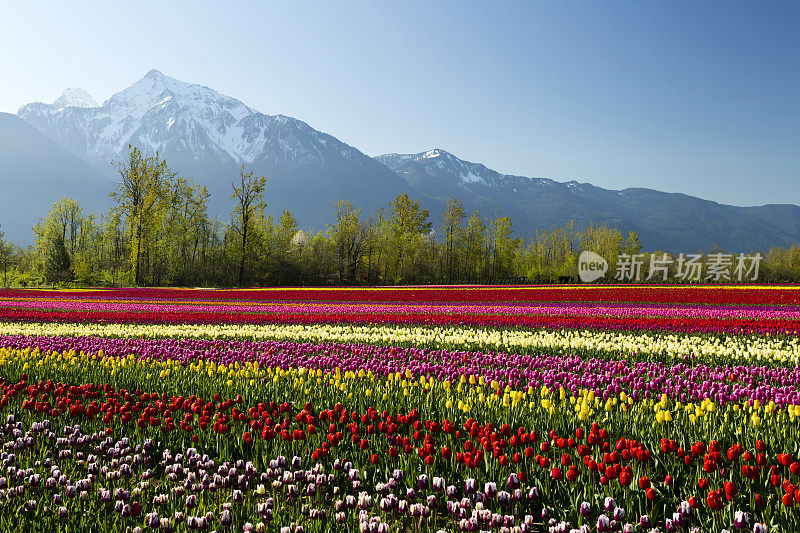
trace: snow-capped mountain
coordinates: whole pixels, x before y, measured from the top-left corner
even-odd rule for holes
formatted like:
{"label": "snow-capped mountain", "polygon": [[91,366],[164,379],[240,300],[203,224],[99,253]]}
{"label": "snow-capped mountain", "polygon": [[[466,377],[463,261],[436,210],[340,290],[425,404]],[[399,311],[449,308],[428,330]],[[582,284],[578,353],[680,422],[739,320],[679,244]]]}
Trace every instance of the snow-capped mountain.
{"label": "snow-capped mountain", "polygon": [[125,153],[129,144],[138,146],[143,150],[164,152],[173,148],[192,151],[195,159],[201,159],[210,151],[216,156],[226,156],[236,163],[246,162],[242,152],[244,143],[237,143],[237,132],[241,138],[241,128],[237,131],[236,125],[244,118],[254,114],[252,110],[237,100],[223,96],[207,88],[181,82],[152,70],[143,78],[124,90],[115,94],[102,105],[63,105],[60,100],[74,96],[68,91],[52,105],[40,103],[29,104],[19,110],[19,115],[72,150],[92,160],[105,161],[118,158]]}
{"label": "snow-capped mountain", "polygon": [[456,176],[461,184],[478,183],[489,185],[494,182],[499,174],[478,163],[473,163],[462,160],[443,150],[437,148],[416,154],[385,154],[376,158],[396,172],[408,173],[402,168],[411,163],[419,163],[424,169],[426,174],[434,178],[440,178],[444,176]]}
{"label": "snow-capped mountain", "polygon": [[93,98],[84,90],[79,88],[67,88],[57,100],[52,105],[57,109],[62,109],[68,107],[88,108],[97,107],[97,105]]}
{"label": "snow-capped mountain", "polygon": [[377,159],[396,172],[405,173],[410,171],[404,167],[412,163],[420,164],[424,169],[425,173],[433,178],[440,178],[446,176],[457,176],[459,182],[464,184],[475,183],[489,184],[494,183],[501,174],[489,169],[482,164],[465,161],[439,148],[435,148],[430,150],[416,154],[388,154],[377,156]]}
{"label": "snow-capped mountain", "polygon": [[714,245],[737,251],[764,250],[778,243],[785,246],[797,241],[800,236],[800,208],[792,205],[752,207],[746,208],[723,205],[681,194],[672,194],[648,189],[634,188],[618,191],[605,189],[577,181],[559,182],[545,178],[532,178],[499,173],[482,164],[465,161],[441,149],[433,149],[415,154],[387,154],[376,157],[416,190],[442,202],[454,197],[462,200],[468,211],[480,210],[482,216],[509,215],[515,228],[523,235],[532,235],[538,228],[551,229],[572,220],[579,229],[591,223],[607,223],[620,229],[637,231],[645,248],[679,252],[694,252],[699,249],[708,250]]}
{"label": "snow-capped mountain", "polygon": [[540,185],[552,185],[558,183],[546,178],[530,178],[503,174],[488,168],[484,165],[463,160],[442,149],[436,148],[416,154],[386,154],[375,157],[417,189],[426,190],[435,196],[444,191],[453,192],[453,188],[474,194],[482,194],[486,188],[493,189],[519,185],[529,185],[533,183]]}
{"label": "snow-capped mountain", "polygon": [[84,91],[70,89],[53,104],[37,102],[22,107],[17,114],[52,139],[106,173],[114,173],[110,162],[123,160],[130,144],[148,152],[158,151],[172,168],[207,185],[212,193],[212,204],[222,213],[229,206],[230,182],[238,176],[239,167],[243,164],[268,177],[267,202],[279,212],[284,208],[295,210],[298,216],[306,216],[308,225],[323,226],[337,199],[346,198],[359,202],[369,209],[385,204],[392,195],[408,189],[407,185],[384,166],[352,147],[327,134],[317,131],[302,121],[282,115],[269,116],[252,109],[237,99],[223,95],[205,86],[183,82],[152,69],[141,79],[97,106]]}
{"label": "snow-capped mountain", "polygon": [[7,115],[0,122],[0,196],[11,193],[15,199],[12,212],[0,215],[4,229],[14,225],[17,236],[46,214],[48,205],[61,196],[73,197],[94,213],[107,208],[107,194],[118,177],[111,162],[123,160],[130,144],[151,153],[158,151],[172,169],[207,186],[212,195],[209,215],[225,219],[231,206],[231,181],[237,178],[241,164],[268,178],[265,196],[270,214],[278,215],[283,209],[293,210],[303,228],[319,230],[332,221],[335,202],[344,198],[368,213],[385,206],[401,191],[418,198],[431,212],[435,224],[448,197],[460,198],[469,212],[478,209],[483,216],[509,215],[517,232],[524,236],[574,220],[577,228],[593,222],[637,231],[645,248],[692,252],[718,245],[733,251],[765,250],[774,245],[786,245],[800,240],[800,207],[787,205],[746,208],[727,206],[689,196],[642,189],[611,191],[575,181],[563,183],[547,179],[508,175],[459,158],[439,148],[415,154],[389,154],[373,158],[299,120],[282,115],[268,116],[237,100],[200,85],[182,82],[154,70],[99,105],[84,90],[71,88],[51,104],[37,102],[21,107],[17,117]]}
{"label": "snow-capped mountain", "polygon": [[[289,117],[263,115],[236,99],[226,96],[204,86],[183,82],[167,76],[156,70],[151,70],[140,80],[109,98],[100,106],[96,105],[89,95],[80,89],[68,89],[54,104],[34,103],[22,107],[17,114],[70,149],[92,160],[102,162],[125,155],[129,144],[151,152],[187,152],[195,161],[210,157],[226,159],[238,165],[251,164],[266,156],[276,156],[285,161],[322,160],[327,154],[327,143],[335,144],[342,157],[356,158],[355,149],[311,128],[307,124]],[[308,135],[310,143],[304,143],[297,134]]]}

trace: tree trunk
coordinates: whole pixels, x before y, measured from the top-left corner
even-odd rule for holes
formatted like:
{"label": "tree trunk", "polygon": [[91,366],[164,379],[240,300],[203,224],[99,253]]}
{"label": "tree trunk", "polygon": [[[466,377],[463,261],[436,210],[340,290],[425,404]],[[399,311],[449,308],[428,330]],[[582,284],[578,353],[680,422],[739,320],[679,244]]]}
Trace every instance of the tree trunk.
{"label": "tree trunk", "polygon": [[141,231],[142,227],[141,220],[140,216],[137,225],[136,252],[135,271],[134,276],[134,280],[135,286],[139,286],[141,279],[140,269],[141,261]]}
{"label": "tree trunk", "polygon": [[246,250],[246,245],[247,227],[245,222],[242,234],[242,253],[240,263],[239,273],[238,278],[238,286],[241,287],[243,282],[244,270],[245,266]]}

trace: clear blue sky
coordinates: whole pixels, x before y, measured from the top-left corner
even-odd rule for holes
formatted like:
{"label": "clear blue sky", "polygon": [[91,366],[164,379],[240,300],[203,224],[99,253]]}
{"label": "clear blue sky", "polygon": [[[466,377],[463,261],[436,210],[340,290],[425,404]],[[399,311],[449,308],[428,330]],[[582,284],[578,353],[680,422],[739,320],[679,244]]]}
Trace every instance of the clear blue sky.
{"label": "clear blue sky", "polygon": [[14,2],[2,8],[0,110],[12,112],[31,100],[52,101],[69,85],[84,88],[100,102],[155,68],[176,78],[209,86],[266,113],[292,115],[372,155],[388,152],[419,152],[435,146],[502,172],[583,181],[610,188],[638,186],[691,194],[736,205],[800,202],[800,2],[676,1],[394,2],[278,2],[194,2]]}

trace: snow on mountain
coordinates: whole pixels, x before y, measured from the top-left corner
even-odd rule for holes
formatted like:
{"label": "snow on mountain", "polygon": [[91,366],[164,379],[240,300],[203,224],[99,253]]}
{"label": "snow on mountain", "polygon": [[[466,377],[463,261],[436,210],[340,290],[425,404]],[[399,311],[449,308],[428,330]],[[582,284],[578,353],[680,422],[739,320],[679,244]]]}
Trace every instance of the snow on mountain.
{"label": "snow on mountain", "polygon": [[422,167],[427,175],[434,178],[447,176],[449,178],[456,177],[462,184],[473,183],[490,184],[499,174],[488,169],[483,165],[464,161],[441,149],[436,148],[416,154],[388,154],[375,157],[397,173],[406,174],[411,170],[402,168],[413,163]]}
{"label": "snow on mountain", "polygon": [[57,109],[63,109],[67,107],[89,108],[93,107],[97,107],[97,105],[93,98],[84,90],[79,88],[67,88],[58,99],[53,102],[52,106]]}
{"label": "snow on mountain", "polygon": [[427,188],[425,182],[434,182],[442,185],[446,183],[470,190],[475,186],[492,188],[522,184],[539,183],[554,183],[550,180],[541,178],[531,178],[502,174],[488,168],[484,165],[463,160],[448,152],[437,148],[415,154],[384,154],[375,158],[417,187]]}
{"label": "snow on mountain", "polygon": [[[386,206],[398,192],[415,196],[436,217],[450,197],[462,199],[468,211],[480,210],[481,215],[508,214],[521,234],[530,235],[538,229],[557,227],[573,219],[576,227],[605,222],[625,230],[637,230],[645,247],[670,251],[708,249],[714,244],[733,251],[761,249],[796,242],[800,231],[800,208],[793,206],[766,206],[758,208],[735,208],[686,196],[641,189],[610,191],[586,183],[568,182],[503,174],[436,148],[415,154],[388,154],[373,158],[299,120],[281,115],[264,115],[238,100],[200,85],[183,82],[153,70],[132,85],[119,92],[98,106],[85,91],[70,88],[52,104],[37,102],[22,107],[17,114],[24,120],[1,120],[0,166],[0,192],[26,189],[29,194],[15,193],[19,228],[29,228],[45,211],[51,195],[77,197],[92,209],[100,209],[117,176],[109,162],[123,160],[130,144],[149,152],[158,151],[172,169],[207,186],[212,195],[208,213],[223,220],[231,210],[231,181],[237,178],[242,164],[267,178],[265,196],[268,214],[278,217],[283,209],[292,210],[304,228],[321,229],[332,222],[335,202],[344,198],[368,213]],[[103,198],[91,200],[93,192]]]}
{"label": "snow on mountain", "polygon": [[337,200],[346,198],[370,210],[386,204],[396,193],[410,190],[405,182],[377,161],[332,136],[314,129],[304,122],[284,115],[270,116],[257,111],[238,100],[203,86],[177,80],[152,69],[144,77],[97,106],[83,91],[69,90],[54,104],[37,102],[22,107],[17,114],[45,135],[109,176],[115,174],[110,162],[123,161],[131,145],[150,153],[158,151],[171,168],[208,186],[212,196],[212,212],[225,213],[230,207],[230,183],[238,174],[242,164],[267,177],[267,194],[272,196],[267,210],[289,208],[308,224],[320,227],[327,223]]}
{"label": "snow on mountain", "polygon": [[83,90],[68,89],[54,104],[33,103],[20,108],[18,115],[72,151],[100,165],[106,165],[111,158],[117,160],[127,152],[128,145],[134,145],[151,152],[174,153],[178,160],[215,160],[215,164],[252,164],[264,156],[277,157],[287,161],[296,161],[304,159],[321,160],[332,147],[343,157],[357,159],[356,150],[298,120],[289,117],[263,115],[234,98],[223,95],[205,86],[183,82],[167,76],[156,70],[151,70],[141,79],[97,106]]}
{"label": "snow on mountain", "polygon": [[498,213],[510,216],[515,229],[528,236],[539,229],[550,229],[572,221],[577,229],[591,224],[606,223],[623,231],[636,230],[645,248],[671,251],[709,249],[715,245],[727,250],[765,249],[775,242],[792,243],[800,233],[800,206],[768,206],[749,208],[727,206],[681,194],[671,194],[647,189],[633,188],[618,191],[605,189],[577,181],[559,182],[544,178],[531,178],[498,173],[480,164],[464,161],[441,149],[434,149],[416,154],[388,154],[376,157],[416,190],[442,202],[452,197],[462,200],[468,212],[478,211],[484,216]]}

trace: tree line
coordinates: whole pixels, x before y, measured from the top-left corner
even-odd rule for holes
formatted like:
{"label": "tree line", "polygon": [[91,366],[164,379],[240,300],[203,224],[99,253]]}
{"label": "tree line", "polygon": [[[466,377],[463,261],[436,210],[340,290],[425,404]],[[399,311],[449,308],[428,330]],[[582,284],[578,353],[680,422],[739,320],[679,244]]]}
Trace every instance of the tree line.
{"label": "tree line", "polygon": [[[265,177],[257,177],[243,166],[238,178],[231,182],[231,198],[235,204],[228,221],[215,220],[208,215],[207,203],[210,195],[205,187],[172,171],[158,153],[149,155],[132,146],[126,159],[117,164],[120,180],[111,194],[112,208],[98,217],[84,211],[75,199],[63,198],[54,203],[48,214],[32,228],[35,242],[24,249],[6,242],[0,231],[0,266],[3,286],[81,285],[90,286],[254,286],[356,284],[486,284],[571,282],[577,279],[577,258],[582,250],[593,250],[614,264],[619,256],[643,253],[636,232],[624,233],[607,225],[592,225],[578,230],[572,222],[553,229],[540,229],[527,240],[514,234],[510,217],[504,216],[483,217],[480,212],[467,212],[462,201],[450,197],[437,225],[418,201],[402,193],[372,214],[342,199],[334,207],[334,222],[324,230],[312,235],[302,230],[293,212],[285,209],[278,218],[265,214]],[[800,247],[794,245],[788,248],[774,248],[764,255],[759,281],[800,281]],[[643,260],[646,264],[651,254],[644,252]]]}

